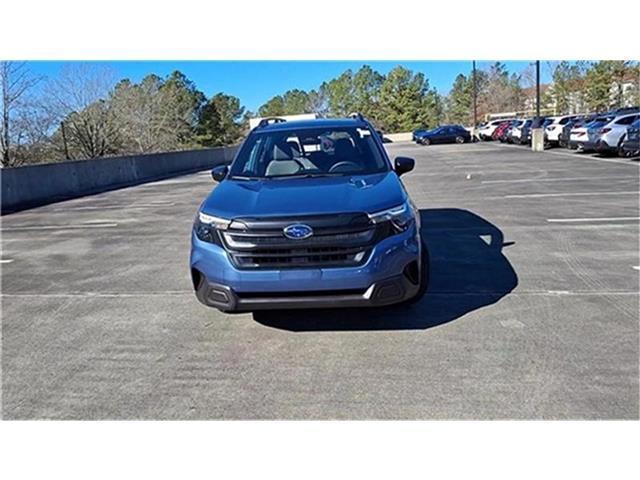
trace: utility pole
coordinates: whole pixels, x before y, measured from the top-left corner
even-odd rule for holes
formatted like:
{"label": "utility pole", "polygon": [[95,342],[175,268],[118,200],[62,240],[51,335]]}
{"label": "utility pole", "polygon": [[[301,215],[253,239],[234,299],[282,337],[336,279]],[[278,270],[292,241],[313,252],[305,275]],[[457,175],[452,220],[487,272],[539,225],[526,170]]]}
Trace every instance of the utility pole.
{"label": "utility pole", "polygon": [[64,150],[65,158],[70,161],[70,157],[69,155],[67,142],[65,128],[65,124],[63,120],[60,124],[62,137]]}
{"label": "utility pole", "polygon": [[540,63],[539,59],[536,63],[536,126],[539,126],[540,120]]}
{"label": "utility pole", "polygon": [[540,62],[536,60],[536,113],[535,122],[532,126],[531,146],[533,151],[544,151],[544,131],[542,127],[540,115]]}
{"label": "utility pole", "polygon": [[475,140],[475,135],[477,123],[477,95],[476,72],[476,62],[475,59],[472,63],[472,74],[473,96],[473,135]]}

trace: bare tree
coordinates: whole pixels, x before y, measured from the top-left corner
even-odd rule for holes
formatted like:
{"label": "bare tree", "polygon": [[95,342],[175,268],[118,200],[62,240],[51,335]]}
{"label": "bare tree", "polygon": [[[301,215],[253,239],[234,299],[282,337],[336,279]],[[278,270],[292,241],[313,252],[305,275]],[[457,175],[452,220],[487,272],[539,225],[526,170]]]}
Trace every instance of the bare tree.
{"label": "bare tree", "polygon": [[38,83],[40,79],[31,75],[24,62],[0,61],[0,112],[1,116],[0,125],[0,162],[3,167],[12,167],[20,164],[13,152],[14,143],[19,144],[23,132],[13,122],[29,90]]}
{"label": "bare tree", "polygon": [[194,85],[179,72],[175,72],[165,80],[155,75],[148,75],[138,85],[126,80],[117,85],[111,98],[111,104],[119,127],[124,151],[140,153],[176,150],[188,145],[199,119],[199,113],[206,100],[205,95],[195,89]]}
{"label": "bare tree", "polygon": [[118,148],[118,129],[109,100],[114,84],[113,77],[109,70],[85,64],[72,64],[65,67],[59,77],[49,82],[46,90],[47,106],[51,116],[64,123],[65,131],[68,142],[68,147],[73,157],[88,158],[94,158],[117,152]]}

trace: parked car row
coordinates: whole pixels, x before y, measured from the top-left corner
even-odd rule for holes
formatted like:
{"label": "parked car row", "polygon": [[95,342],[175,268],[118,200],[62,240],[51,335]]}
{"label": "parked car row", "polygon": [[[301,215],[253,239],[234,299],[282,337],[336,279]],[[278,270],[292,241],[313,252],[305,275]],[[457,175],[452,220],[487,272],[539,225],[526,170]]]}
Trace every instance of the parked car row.
{"label": "parked car row", "polygon": [[[640,156],[640,150],[638,146],[640,126],[640,107],[628,107],[601,113],[544,117],[538,120],[539,127],[544,129],[545,147],[561,147],[583,152],[594,152],[604,155],[618,155],[628,157]],[[503,119],[490,122],[480,127],[478,137],[483,141],[495,140],[505,143],[526,145],[531,143],[531,133],[536,121],[535,117],[524,119]]]}

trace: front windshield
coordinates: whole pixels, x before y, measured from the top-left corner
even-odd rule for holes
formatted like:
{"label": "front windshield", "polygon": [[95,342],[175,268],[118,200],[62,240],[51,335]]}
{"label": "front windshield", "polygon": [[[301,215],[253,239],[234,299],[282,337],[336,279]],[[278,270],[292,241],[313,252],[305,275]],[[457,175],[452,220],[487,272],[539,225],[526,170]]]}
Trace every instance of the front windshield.
{"label": "front windshield", "polygon": [[297,130],[274,130],[254,133],[248,138],[231,167],[230,176],[240,178],[258,178],[366,174],[383,172],[389,170],[389,166],[381,154],[369,129],[352,127],[336,127],[317,129],[304,128]]}

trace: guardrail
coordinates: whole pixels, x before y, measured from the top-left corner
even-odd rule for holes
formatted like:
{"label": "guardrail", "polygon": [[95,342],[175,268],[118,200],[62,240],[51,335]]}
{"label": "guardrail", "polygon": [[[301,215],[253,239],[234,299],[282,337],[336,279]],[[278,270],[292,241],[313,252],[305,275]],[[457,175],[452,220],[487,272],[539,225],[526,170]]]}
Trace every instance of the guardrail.
{"label": "guardrail", "polygon": [[211,168],[232,161],[237,147],[220,148],[103,158],[87,160],[35,165],[13,168],[0,169],[1,197],[1,210],[3,214],[74,198],[144,183]]}

